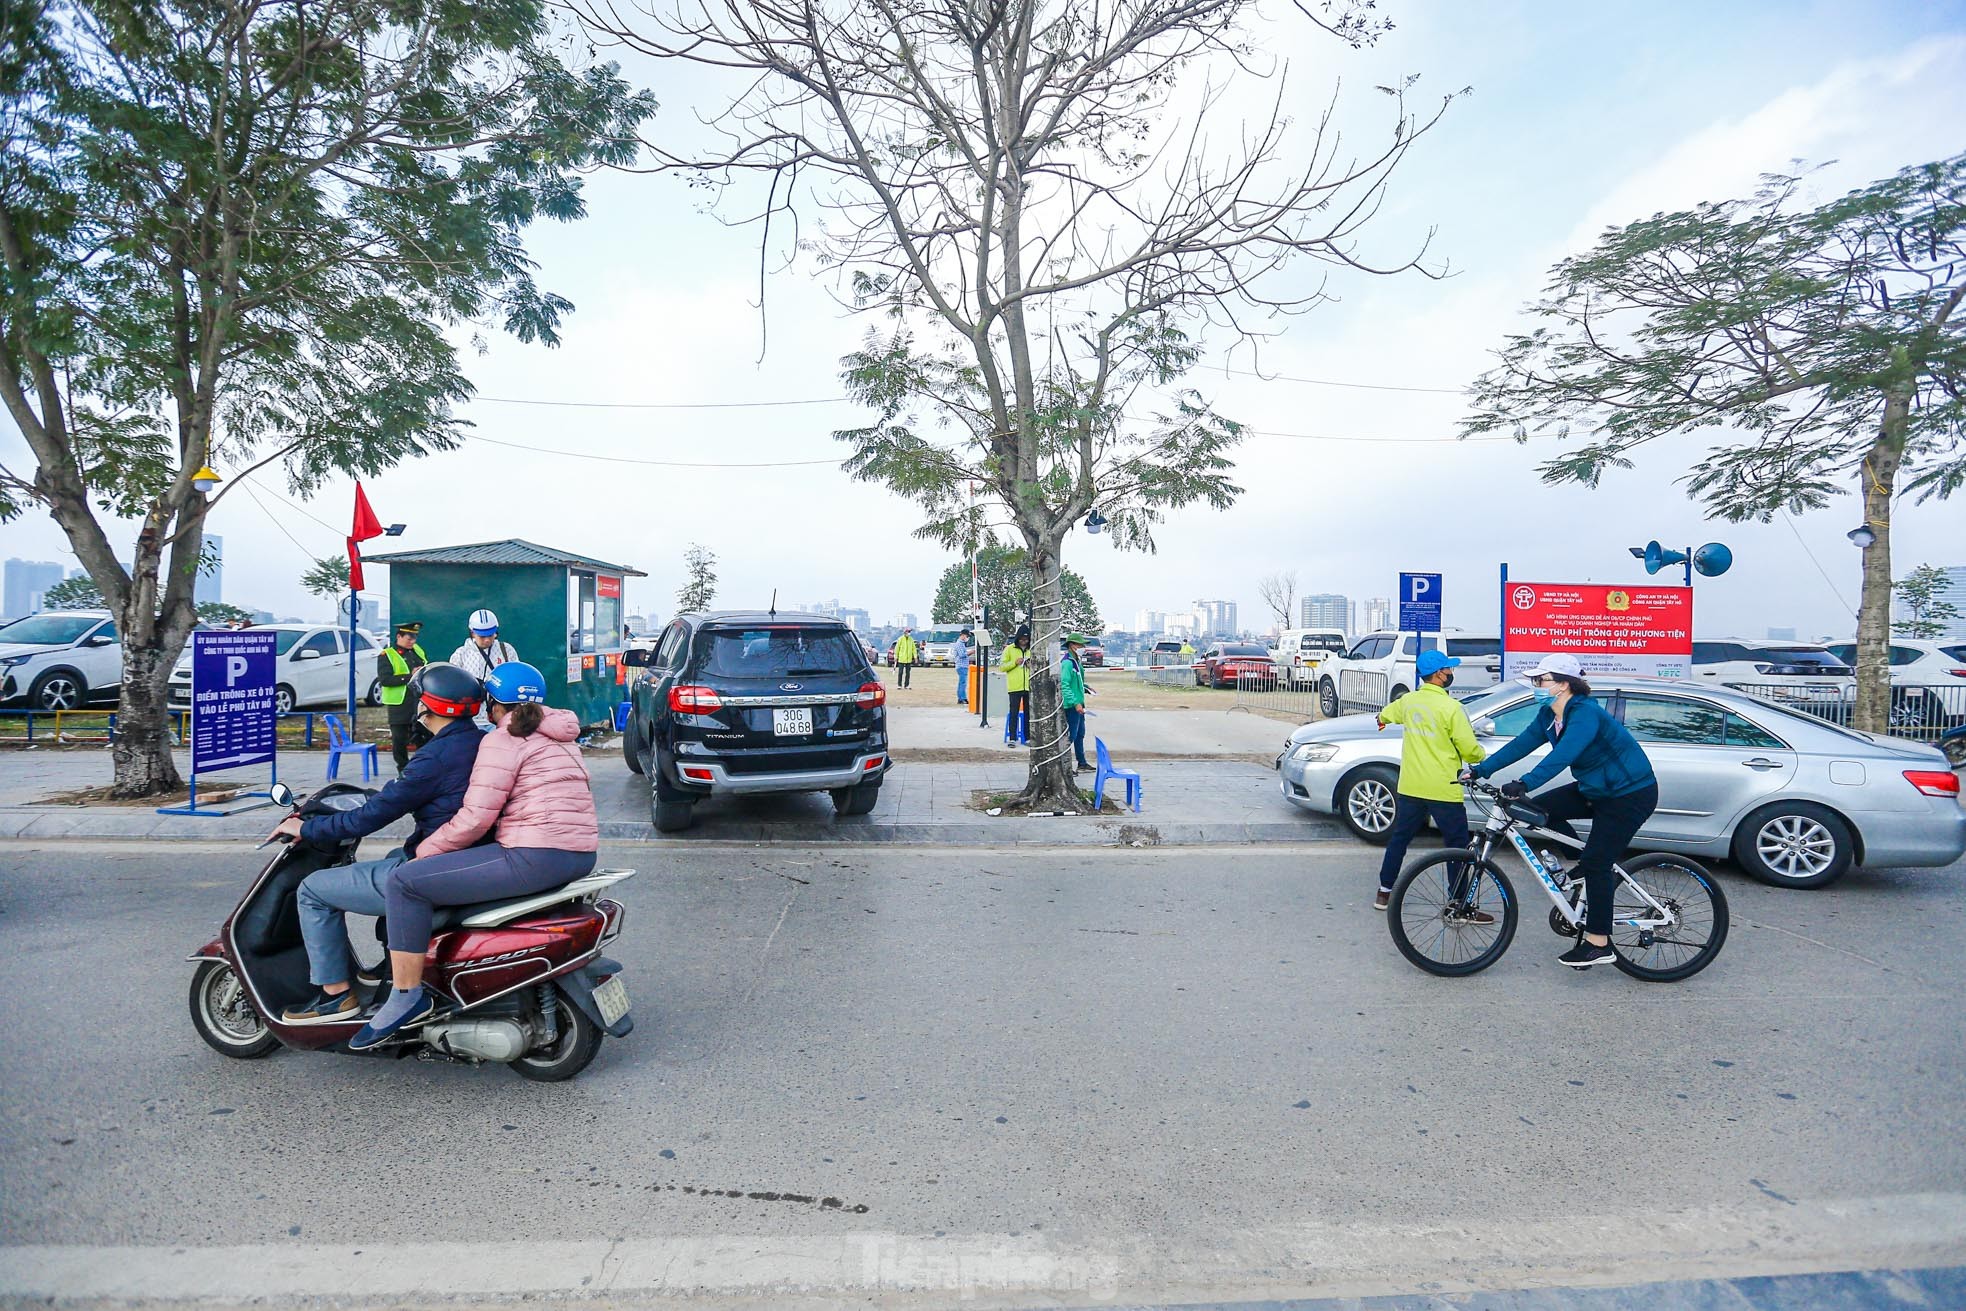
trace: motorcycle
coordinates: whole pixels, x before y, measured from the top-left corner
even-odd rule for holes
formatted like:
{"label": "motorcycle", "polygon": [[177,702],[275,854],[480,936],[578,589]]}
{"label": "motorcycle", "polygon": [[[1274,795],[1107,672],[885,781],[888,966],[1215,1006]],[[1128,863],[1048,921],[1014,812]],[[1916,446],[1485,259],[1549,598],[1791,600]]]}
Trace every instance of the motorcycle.
{"label": "motorcycle", "polygon": [[[325,849],[283,838],[284,846],[264,866],[214,938],[188,958],[197,965],[188,995],[193,1026],[212,1049],[237,1060],[264,1057],[278,1047],[356,1055],[505,1064],[527,1079],[548,1083],[574,1078],[594,1059],[604,1035],[624,1038],[633,1028],[621,965],[600,953],[622,930],[626,910],[601,892],[635,875],[632,869],[600,869],[562,886],[511,900],[438,908],[423,981],[439,1001],[432,1019],[367,1052],[349,1052],[346,1045],[363,1020],[300,1025],[282,1022],[281,1012],[313,995],[296,900],[301,881],[317,870],[352,863],[359,838]],[[271,789],[274,801],[302,817],[358,809],[371,792],[349,784],[330,784],[300,804],[284,783]],[[387,992],[386,976],[370,1001]]]}
{"label": "motorcycle", "polygon": [[1942,735],[1939,744],[1950,763],[1956,767],[1966,766],[1966,723],[1953,728]]}

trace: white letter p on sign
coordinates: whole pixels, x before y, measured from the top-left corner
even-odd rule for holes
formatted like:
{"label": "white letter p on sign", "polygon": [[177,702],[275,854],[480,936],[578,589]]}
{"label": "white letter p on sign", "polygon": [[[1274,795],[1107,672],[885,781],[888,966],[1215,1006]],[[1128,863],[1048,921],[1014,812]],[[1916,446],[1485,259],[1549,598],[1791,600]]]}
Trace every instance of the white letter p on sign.
{"label": "white letter p on sign", "polygon": [[248,667],[248,661],[244,656],[227,656],[226,665],[226,681],[228,686],[235,686],[240,679],[246,674]]}

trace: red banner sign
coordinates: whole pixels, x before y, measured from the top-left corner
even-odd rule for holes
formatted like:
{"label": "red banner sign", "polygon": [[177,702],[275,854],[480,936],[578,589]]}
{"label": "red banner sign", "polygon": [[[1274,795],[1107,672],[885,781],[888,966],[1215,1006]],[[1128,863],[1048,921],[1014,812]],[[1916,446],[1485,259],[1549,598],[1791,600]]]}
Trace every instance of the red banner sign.
{"label": "red banner sign", "polygon": [[1510,582],[1506,585],[1503,601],[1505,630],[1503,678],[1519,677],[1548,654],[1565,653],[1577,657],[1586,673],[1632,674],[1675,678],[1689,675],[1692,649],[1692,590],[1686,587]]}
{"label": "red banner sign", "polygon": [[622,593],[622,578],[615,576],[598,575],[597,581],[596,597],[620,599]]}

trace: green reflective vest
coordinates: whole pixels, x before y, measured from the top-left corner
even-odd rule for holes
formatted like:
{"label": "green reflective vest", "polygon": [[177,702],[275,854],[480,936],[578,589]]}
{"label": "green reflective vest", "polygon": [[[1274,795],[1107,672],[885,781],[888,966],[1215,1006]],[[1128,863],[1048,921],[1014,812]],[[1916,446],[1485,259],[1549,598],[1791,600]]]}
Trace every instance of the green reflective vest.
{"label": "green reflective vest", "polygon": [[[406,679],[411,671],[411,667],[396,647],[392,644],[384,649],[383,656],[388,662],[395,677]],[[386,706],[401,705],[406,699],[408,688],[406,682],[395,686],[383,686],[379,693],[380,700]],[[413,644],[412,650],[421,663],[429,663],[420,644]]]}

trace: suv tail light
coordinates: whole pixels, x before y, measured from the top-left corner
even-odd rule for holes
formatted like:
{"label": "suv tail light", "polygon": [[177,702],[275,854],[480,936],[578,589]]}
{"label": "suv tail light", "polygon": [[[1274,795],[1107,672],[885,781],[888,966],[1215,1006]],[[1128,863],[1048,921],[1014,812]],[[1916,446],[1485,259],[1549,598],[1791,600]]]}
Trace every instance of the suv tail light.
{"label": "suv tail light", "polygon": [[1904,778],[1922,794],[1935,798],[1958,797],[1960,790],[1960,781],[1957,775],[1950,771],[1908,771],[1903,772]]}
{"label": "suv tail light", "polygon": [[855,704],[860,709],[870,709],[884,706],[887,697],[885,685],[877,681],[871,681],[864,684],[858,689]]}
{"label": "suv tail light", "polygon": [[689,685],[680,685],[671,688],[668,697],[669,708],[674,713],[713,713],[721,709],[721,699],[716,690],[708,687]]}

